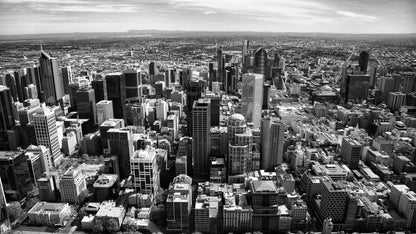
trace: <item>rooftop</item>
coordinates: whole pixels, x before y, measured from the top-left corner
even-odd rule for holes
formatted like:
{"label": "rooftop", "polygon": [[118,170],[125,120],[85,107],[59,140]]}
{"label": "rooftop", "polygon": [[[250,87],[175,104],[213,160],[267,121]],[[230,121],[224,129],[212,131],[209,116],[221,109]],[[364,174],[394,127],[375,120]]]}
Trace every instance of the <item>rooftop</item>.
{"label": "rooftop", "polygon": [[0,151],[0,160],[12,160],[24,153],[24,151]]}
{"label": "rooftop", "polygon": [[253,191],[254,192],[256,193],[269,192],[277,193],[278,191],[276,186],[273,181],[252,181],[251,183]]}
{"label": "rooftop", "polygon": [[116,174],[103,174],[99,176],[99,177],[95,182],[93,186],[96,188],[105,188],[113,186],[116,181],[117,181],[118,177]]}
{"label": "rooftop", "polygon": [[30,209],[29,213],[36,213],[40,212],[42,213],[46,212],[51,213],[59,213],[69,204],[65,203],[58,203],[42,202],[38,202]]}

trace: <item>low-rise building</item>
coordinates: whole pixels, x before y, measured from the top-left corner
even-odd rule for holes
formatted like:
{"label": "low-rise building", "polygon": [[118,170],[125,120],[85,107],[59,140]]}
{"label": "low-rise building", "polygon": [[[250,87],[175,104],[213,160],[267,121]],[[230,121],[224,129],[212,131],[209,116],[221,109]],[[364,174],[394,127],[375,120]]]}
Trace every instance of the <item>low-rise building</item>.
{"label": "low-rise building", "polygon": [[28,215],[30,222],[35,225],[54,226],[64,226],[70,218],[71,213],[71,209],[68,203],[56,203],[42,202],[38,202],[29,210]]}

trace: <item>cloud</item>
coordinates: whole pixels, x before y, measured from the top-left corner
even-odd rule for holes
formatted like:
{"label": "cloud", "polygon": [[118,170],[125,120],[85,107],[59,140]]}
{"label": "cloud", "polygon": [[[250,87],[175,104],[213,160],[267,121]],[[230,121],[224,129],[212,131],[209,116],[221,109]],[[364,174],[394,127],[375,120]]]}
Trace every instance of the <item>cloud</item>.
{"label": "cloud", "polygon": [[209,15],[217,13],[215,11],[209,10],[210,11],[206,11],[202,12],[206,15]]}
{"label": "cloud", "polygon": [[352,12],[346,11],[337,11],[336,13],[340,15],[344,16],[348,18],[355,19],[362,21],[369,22],[374,22],[378,20],[378,18],[374,16],[369,15],[365,15]]}

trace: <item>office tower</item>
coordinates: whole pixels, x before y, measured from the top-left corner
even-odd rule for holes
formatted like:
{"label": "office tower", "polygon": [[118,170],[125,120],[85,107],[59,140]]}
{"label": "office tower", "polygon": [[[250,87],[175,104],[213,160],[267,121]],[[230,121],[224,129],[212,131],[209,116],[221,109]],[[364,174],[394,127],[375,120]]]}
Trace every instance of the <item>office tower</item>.
{"label": "office tower", "polygon": [[83,201],[80,201],[79,196],[83,190],[87,189],[85,178],[85,176],[81,171],[80,169],[69,168],[62,177],[59,184],[59,191],[61,195],[61,201],[63,202],[74,203],[78,203]]}
{"label": "office tower", "polygon": [[340,155],[342,156],[346,164],[351,170],[355,170],[359,169],[359,162],[361,155],[362,148],[362,144],[358,142],[358,141],[348,137],[344,137],[342,143]]}
{"label": "office tower", "polygon": [[69,94],[69,90],[68,87],[69,83],[72,83],[72,73],[71,66],[66,66],[61,68],[62,80],[63,80],[64,92],[65,94]]}
{"label": "office tower", "polygon": [[333,223],[340,223],[344,222],[345,218],[345,212],[347,205],[348,192],[342,182],[323,182],[322,197],[320,204],[319,211],[321,216],[321,220],[328,218],[332,218]]}
{"label": "office tower", "polygon": [[209,179],[209,170],[210,160],[209,156],[211,144],[210,145],[210,140],[211,106],[211,99],[202,98],[194,102],[192,114],[193,133],[192,134],[193,138],[192,147],[194,175],[194,179],[197,181],[205,181]]}
{"label": "office tower", "polygon": [[43,102],[43,92],[42,83],[40,78],[39,67],[31,67],[29,68],[25,68],[26,72],[26,77],[27,75],[30,84],[32,84],[36,85],[37,92],[40,102]]}
{"label": "office tower", "polygon": [[350,102],[359,102],[363,100],[366,100],[368,96],[369,86],[370,76],[368,75],[360,75],[348,74],[345,79],[344,82],[344,91],[343,95],[345,102],[345,103]]}
{"label": "office tower", "polygon": [[124,109],[125,107],[126,91],[125,93],[126,87],[125,78],[124,74],[120,73],[114,73],[106,75],[108,100],[114,101],[113,102],[114,117],[118,119],[126,119],[126,114]]}
{"label": "office tower", "polygon": [[369,60],[369,53],[367,51],[363,51],[360,53],[359,62],[360,71],[364,72],[365,75],[367,73],[367,69]]}
{"label": "office tower", "polygon": [[[249,132],[242,133],[238,133],[234,135],[235,143],[229,143],[228,160],[228,169],[230,175],[238,175],[252,171],[252,155],[253,139],[253,135]],[[240,120],[236,119],[234,122],[239,122]],[[233,122],[231,119],[229,122]]]}
{"label": "office tower", "polygon": [[166,78],[169,82],[169,84],[174,84],[178,83],[176,81],[176,69],[170,68],[167,71],[167,76]]}
{"label": "office tower", "polygon": [[23,93],[24,89],[24,82],[22,82],[22,79],[25,78],[21,76],[23,75],[22,71],[14,71],[14,76],[16,87],[18,100],[21,102],[25,101]]}
{"label": "office tower", "polygon": [[46,171],[46,167],[45,169],[44,166],[42,155],[40,153],[30,152],[26,152],[25,155],[27,157],[27,161],[30,178],[32,179],[31,183],[35,183],[33,184],[37,185],[37,180],[42,177],[42,174]]}
{"label": "office tower", "polygon": [[246,118],[247,122],[251,122],[254,124],[254,128],[259,128],[260,126],[262,106],[263,96],[263,85],[264,75],[260,74],[252,73],[248,73],[243,75],[243,79],[242,81],[243,85],[242,96],[241,104],[242,102],[242,107],[241,111],[242,115]]}
{"label": "office tower", "polygon": [[27,152],[31,152],[35,154],[39,154],[41,158],[43,164],[43,168],[45,172],[47,172],[53,169],[53,161],[50,150],[46,147],[41,145],[37,146],[32,145],[28,146],[26,150]]}
{"label": "office tower", "polygon": [[52,158],[53,168],[60,161],[61,155],[58,137],[58,134],[54,111],[46,107],[41,107],[43,108],[39,108],[33,116],[33,123],[35,128],[35,132],[38,145],[42,145],[46,147],[50,150]]}
{"label": "office tower", "polygon": [[399,110],[401,106],[402,106],[405,104],[406,100],[406,94],[399,92],[390,92],[388,97],[387,104],[390,109],[394,111]]}
{"label": "office tower", "polygon": [[104,78],[93,80],[91,83],[91,85],[94,90],[95,94],[95,98],[96,102],[99,102],[103,100],[107,100],[108,99],[107,90],[107,82],[105,78],[104,76]]}
{"label": "office tower", "polygon": [[97,115],[97,124],[100,125],[107,120],[112,119],[114,118],[113,109],[113,105],[112,101],[105,100],[101,100],[103,101],[99,101],[96,105]]}
{"label": "office tower", "polygon": [[248,55],[249,47],[249,40],[243,40],[242,51],[242,62],[243,68],[246,62],[246,56]]}
{"label": "office tower", "polygon": [[109,145],[108,144],[108,135],[107,133],[109,129],[115,128],[120,129],[118,128],[123,128],[125,127],[125,123],[123,119],[110,119],[106,121],[99,126],[99,129],[101,141],[101,145],[103,149],[107,149]]}
{"label": "office tower", "polygon": [[56,200],[56,192],[57,188],[56,187],[52,176],[46,175],[43,177],[38,179],[37,181],[37,185],[39,192],[39,199],[40,201],[55,202]]}
{"label": "office tower", "polygon": [[261,47],[256,50],[254,54],[254,64],[255,68],[254,72],[259,74],[263,74],[264,75],[264,79],[268,79],[268,76],[266,75],[267,65],[267,53],[264,48]]}
{"label": "office tower", "polygon": [[12,99],[11,92],[10,94],[10,89],[5,86],[0,86],[0,150],[4,150],[8,149],[8,140],[9,142],[7,131],[11,129],[11,128],[15,126],[15,120],[13,112]]}
{"label": "office tower", "polygon": [[76,92],[75,93],[75,98],[77,109],[77,111],[79,118],[84,119],[88,119],[89,121],[87,133],[93,131],[97,122],[97,114],[96,107],[95,94],[94,90],[87,86],[86,86],[79,88],[81,89]]}
{"label": "office tower", "polygon": [[267,117],[262,119],[261,126],[261,142],[262,150],[261,169],[269,171],[273,171],[275,167],[282,164],[283,160],[283,145],[284,133],[286,129],[285,124],[281,122],[277,119],[269,118],[271,117]]}
{"label": "office tower", "polygon": [[152,84],[153,85],[155,81],[155,77],[157,73],[157,70],[155,62],[150,62],[149,65],[149,80],[150,84]]}
{"label": "office tower", "polygon": [[393,78],[394,77],[388,76],[384,77],[381,77],[380,79],[380,83],[379,90],[381,91],[382,97],[382,99],[386,104],[388,100],[388,96],[390,92],[394,92],[395,84],[394,86],[395,82]]}
{"label": "office tower", "polygon": [[167,231],[184,231],[190,229],[190,221],[192,205],[192,180],[188,175],[180,174],[173,179],[173,182],[170,183],[168,195],[166,203],[167,221]]}
{"label": "office tower", "polygon": [[370,77],[369,88],[375,89],[374,88],[376,87],[377,83],[377,67],[375,66],[370,68]]}
{"label": "office tower", "polygon": [[204,98],[209,98],[211,101],[211,127],[215,126],[219,126],[220,118],[220,103],[221,99],[220,95],[213,93],[207,93],[209,92],[205,93]]}
{"label": "office tower", "polygon": [[133,187],[137,192],[151,194],[156,194],[160,187],[160,180],[159,176],[160,170],[157,163],[157,157],[155,148],[149,147],[143,150],[136,150],[131,158],[130,166],[131,168],[131,173],[133,176]]}
{"label": "office tower", "polygon": [[126,98],[137,97],[141,97],[142,94],[141,89],[142,82],[140,70],[127,70],[129,71],[124,71],[123,73],[125,77],[125,83],[126,91],[125,89],[126,94]]}
{"label": "office tower", "polygon": [[269,99],[269,92],[271,85],[269,82],[265,82],[263,86],[263,102],[262,109],[268,109]]}
{"label": "office tower", "polygon": [[29,84],[28,86],[24,88],[24,100],[29,99],[38,99],[38,95],[37,88],[34,84]]}
{"label": "office tower", "polygon": [[212,82],[216,81],[216,77],[214,69],[214,65],[211,61],[208,66],[208,72],[209,86],[209,90],[213,91],[212,90]]}
{"label": "office tower", "polygon": [[9,88],[11,97],[13,98],[13,101],[17,101],[18,99],[18,95],[17,90],[16,83],[13,72],[8,72],[5,76],[5,83],[8,88]]}
{"label": "office tower", "polygon": [[119,164],[120,170],[119,168],[120,174],[120,179],[124,179],[128,177],[131,171],[130,168],[130,159],[133,155],[133,137],[131,132],[127,129],[122,129],[112,128],[107,131],[108,143],[110,151],[110,155],[117,156]]}
{"label": "office tower", "polygon": [[165,121],[167,117],[168,109],[169,111],[169,106],[168,102],[165,101],[161,99],[160,99],[155,102],[156,113],[156,119],[163,121]]}
{"label": "office tower", "polygon": [[268,180],[264,181],[250,181],[250,192],[252,199],[252,205],[253,209],[252,218],[252,230],[264,231],[270,233],[274,232],[278,230],[279,216],[277,215],[278,211],[278,205],[279,193],[278,189],[275,184],[272,180]]}
{"label": "office tower", "polygon": [[186,89],[186,107],[185,111],[187,119],[187,124],[188,136],[192,136],[193,131],[192,130],[192,119],[193,121],[192,115],[192,111],[194,102],[198,100],[201,97],[202,93],[202,87],[199,83],[198,81],[192,80],[194,81],[190,81],[190,82]]}
{"label": "office tower", "polygon": [[243,116],[240,114],[234,114],[230,116],[227,123],[228,141],[229,144],[235,144],[236,142],[235,135],[238,134],[242,134],[246,132],[247,130],[247,125],[244,116]]}
{"label": "office tower", "polygon": [[405,73],[404,75],[404,79],[403,90],[402,92],[406,94],[413,92],[416,90],[416,73]]}
{"label": "office tower", "polygon": [[220,216],[222,210],[222,206],[221,197],[215,196],[208,196],[203,194],[197,196],[195,203],[195,231],[199,232],[216,233],[220,233],[220,229],[222,226],[222,215]]}
{"label": "office tower", "polygon": [[224,82],[224,60],[222,47],[220,46],[221,47],[217,48],[217,81],[222,82]]}
{"label": "office tower", "polygon": [[58,105],[62,99],[64,95],[64,87],[63,83],[58,66],[57,59],[53,58],[46,53],[42,51],[41,52],[39,60],[40,66],[40,76],[42,83],[42,88],[44,92],[44,96],[43,98],[47,105],[51,106],[54,105]]}
{"label": "office tower", "polygon": [[23,151],[0,151],[0,177],[3,183],[3,187],[7,197],[9,198],[13,198],[13,200],[17,200],[21,199],[25,197],[27,192],[33,190],[33,183],[30,177],[29,170],[26,157]]}
{"label": "office tower", "polygon": [[126,125],[141,126],[146,126],[147,122],[151,122],[146,120],[146,112],[149,105],[145,102],[144,98],[130,98],[126,100],[126,116],[127,120],[126,121]]}

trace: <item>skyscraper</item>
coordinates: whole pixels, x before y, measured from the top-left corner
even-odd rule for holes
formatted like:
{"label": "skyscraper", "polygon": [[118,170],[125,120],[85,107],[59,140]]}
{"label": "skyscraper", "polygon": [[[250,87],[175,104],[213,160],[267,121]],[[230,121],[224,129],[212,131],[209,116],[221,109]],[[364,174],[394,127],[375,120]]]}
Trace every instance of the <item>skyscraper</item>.
{"label": "skyscraper", "polygon": [[285,129],[285,125],[277,119],[272,118],[268,117],[262,120],[261,127],[261,138],[262,150],[261,169],[269,171],[272,171],[277,165],[281,165],[283,161],[283,141]]}
{"label": "skyscraper", "polygon": [[97,124],[100,125],[105,121],[114,118],[113,109],[113,105],[112,101],[104,100],[102,100],[96,104],[97,116]]}
{"label": "skyscraper", "polygon": [[66,66],[61,68],[62,80],[63,80],[64,92],[65,94],[69,94],[69,90],[68,87],[69,83],[72,83],[72,75],[71,66]]}
{"label": "skyscraper", "polygon": [[197,181],[205,181],[209,179],[209,170],[210,160],[209,156],[211,144],[210,143],[210,133],[211,103],[210,99],[202,98],[194,102],[192,115],[193,133],[193,142],[192,147],[194,170],[194,179]]}
{"label": "skyscraper", "polygon": [[263,74],[266,80],[268,78],[266,74],[267,66],[267,53],[264,48],[261,47],[257,49],[254,54],[254,64],[255,68],[254,72],[259,74]]}
{"label": "skyscraper", "polygon": [[29,67],[31,68],[26,68],[26,76],[28,77],[30,85],[31,84],[35,84],[37,89],[38,99],[39,97],[40,102],[43,102],[43,92],[42,83],[40,78],[39,67]]}
{"label": "skyscraper", "polygon": [[112,128],[107,131],[108,143],[110,150],[110,154],[118,157],[120,176],[122,180],[126,178],[131,174],[130,163],[130,159],[133,155],[133,138],[132,134],[129,129],[120,129]]}
{"label": "skyscraper", "polygon": [[369,60],[369,53],[366,51],[362,51],[360,54],[359,60],[359,64],[360,70],[366,74]]}
{"label": "skyscraper", "polygon": [[192,124],[192,119],[193,121],[192,114],[193,106],[194,102],[198,100],[201,97],[202,93],[202,87],[199,83],[198,81],[192,80],[189,84],[186,89],[186,107],[185,111],[187,119],[187,125],[188,135],[192,136],[193,131],[192,130],[193,125]]}
{"label": "skyscraper", "polygon": [[12,98],[10,93],[10,89],[5,86],[0,86],[0,150],[4,150],[8,149],[8,140],[9,142],[7,131],[11,129],[15,124],[15,120],[13,115]]}
{"label": "skyscraper", "polygon": [[131,158],[131,173],[133,176],[133,188],[137,191],[135,192],[154,194],[158,192],[160,185],[160,179],[159,177],[160,169],[157,164],[157,157],[156,153],[155,148],[149,147],[143,150],[136,150]]}
{"label": "skyscraper", "polygon": [[137,97],[141,97],[142,93],[141,91],[141,87],[142,83],[141,74],[139,70],[126,70],[128,71],[124,71],[123,73],[125,77],[126,89],[126,98]]}
{"label": "skyscraper", "polygon": [[342,223],[345,218],[345,212],[347,205],[348,192],[341,182],[324,182],[322,192],[322,199],[320,205],[320,211],[321,219],[323,220],[327,218],[332,218],[334,223]]}
{"label": "skyscraper", "polygon": [[153,85],[155,81],[155,76],[157,72],[157,70],[155,62],[154,63],[153,61],[149,63],[149,80],[150,84],[152,84]]}
{"label": "skyscraper", "polygon": [[224,82],[224,60],[222,52],[223,52],[221,45],[219,48],[217,48],[217,81],[222,82]]}
{"label": "skyscraper", "polygon": [[52,156],[53,166],[59,163],[59,162],[62,157],[59,144],[57,126],[56,127],[55,113],[50,109],[46,107],[41,107],[43,108],[39,108],[33,116],[33,121],[35,129],[36,138],[38,145],[42,145],[49,148]]}
{"label": "skyscraper", "polygon": [[243,82],[242,98],[241,102],[242,104],[242,108],[241,112],[243,116],[245,116],[247,122],[251,122],[254,124],[254,128],[259,128],[261,119],[262,112],[263,92],[263,85],[264,75],[260,74],[252,73],[243,74]]}
{"label": "skyscraper", "polygon": [[346,164],[352,170],[360,169],[359,168],[359,162],[361,155],[362,148],[362,144],[357,141],[353,139],[348,137],[344,137],[342,142],[341,151],[340,153],[344,160]]}
{"label": "skyscraper", "polygon": [[104,78],[100,78],[92,81],[91,84],[92,88],[94,89],[95,95],[95,99],[97,103],[101,101],[102,100],[106,100],[108,99],[107,90],[107,83],[105,77]]}
{"label": "skyscraper", "polygon": [[106,75],[107,85],[107,90],[108,100],[114,101],[113,102],[114,117],[118,119],[126,119],[126,114],[124,108],[125,108],[126,90],[125,76],[121,73],[113,73]]}
{"label": "skyscraper", "polygon": [[343,95],[345,99],[345,102],[358,102],[364,100],[366,100],[368,96],[369,88],[370,76],[368,75],[358,75],[348,74],[345,79],[344,82],[344,91]]}
{"label": "skyscraper", "polygon": [[244,40],[243,42],[242,49],[242,68],[244,69],[242,69],[245,74],[247,71],[247,66],[248,66],[250,61],[247,61],[248,55],[249,57],[248,51],[249,53],[249,42],[248,40]]}
{"label": "skyscraper", "polygon": [[77,110],[79,118],[85,119],[89,119],[88,129],[86,130],[91,133],[94,129],[97,122],[97,115],[95,98],[95,94],[94,90],[87,86],[85,86],[76,92],[75,91],[75,95]]}
{"label": "skyscraper", "polygon": [[55,58],[53,58],[46,53],[42,51],[41,52],[39,60],[40,66],[40,77],[42,82],[42,86],[44,93],[44,100],[47,105],[55,105],[59,104],[62,99],[64,95],[64,87],[61,75],[59,69],[57,61]]}
{"label": "skyscraper", "polygon": [[13,101],[17,101],[18,97],[16,82],[14,76],[13,72],[8,72],[5,76],[5,83],[6,85],[9,89],[10,94],[13,99]]}
{"label": "skyscraper", "polygon": [[394,111],[399,110],[401,106],[402,106],[405,104],[406,100],[406,94],[399,92],[390,92],[388,97],[387,104],[390,109]]}
{"label": "skyscraper", "polygon": [[380,85],[379,90],[381,91],[382,97],[382,99],[386,104],[388,100],[388,96],[390,92],[394,92],[395,85],[395,80],[390,76],[380,77]]}
{"label": "skyscraper", "polygon": [[190,226],[190,217],[192,206],[192,180],[188,175],[181,174],[174,178],[173,182],[169,185],[169,192],[166,203],[167,219],[167,230],[170,231],[187,230]]}
{"label": "skyscraper", "polygon": [[415,91],[416,89],[416,73],[405,73],[404,76],[403,93],[407,94]]}
{"label": "skyscraper", "polygon": [[208,98],[211,99],[211,127],[215,126],[219,126],[220,122],[220,103],[221,99],[220,95],[219,95],[212,93],[207,93],[209,92],[205,93],[204,98]]}

